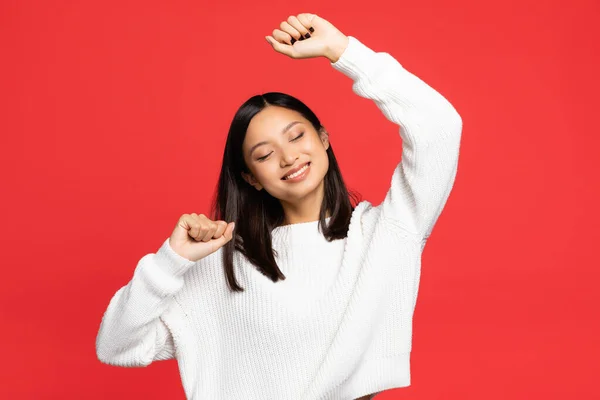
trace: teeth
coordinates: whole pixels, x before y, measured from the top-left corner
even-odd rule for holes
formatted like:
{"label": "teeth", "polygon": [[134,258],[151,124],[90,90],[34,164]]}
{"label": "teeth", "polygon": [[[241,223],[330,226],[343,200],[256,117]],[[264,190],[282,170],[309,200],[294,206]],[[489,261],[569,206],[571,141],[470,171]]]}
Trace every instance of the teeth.
{"label": "teeth", "polygon": [[292,179],[302,174],[308,167],[308,162],[305,166],[296,172],[285,177],[284,179]]}

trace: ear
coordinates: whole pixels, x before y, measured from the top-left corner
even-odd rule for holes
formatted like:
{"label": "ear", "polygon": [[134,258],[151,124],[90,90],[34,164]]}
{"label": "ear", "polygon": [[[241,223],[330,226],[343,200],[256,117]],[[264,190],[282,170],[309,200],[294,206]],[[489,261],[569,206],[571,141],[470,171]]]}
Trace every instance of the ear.
{"label": "ear", "polygon": [[262,185],[258,182],[252,173],[249,173],[241,172],[243,179],[257,190],[259,191],[263,189]]}
{"label": "ear", "polygon": [[329,147],[329,134],[325,128],[326,127],[321,127],[321,128],[319,131],[319,135],[322,142],[326,151]]}

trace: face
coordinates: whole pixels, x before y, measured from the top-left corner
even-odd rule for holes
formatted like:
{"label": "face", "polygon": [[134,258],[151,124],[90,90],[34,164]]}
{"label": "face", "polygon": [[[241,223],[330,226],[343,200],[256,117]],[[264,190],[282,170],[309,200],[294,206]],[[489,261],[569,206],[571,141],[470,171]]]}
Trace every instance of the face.
{"label": "face", "polygon": [[277,106],[268,106],[253,117],[249,125],[243,145],[244,158],[250,174],[243,174],[244,179],[258,190],[265,190],[274,197],[282,201],[293,203],[314,192],[318,189],[322,189],[323,179],[328,170],[329,164],[326,151],[329,147],[328,135],[326,131],[317,132],[310,122],[298,112]]}

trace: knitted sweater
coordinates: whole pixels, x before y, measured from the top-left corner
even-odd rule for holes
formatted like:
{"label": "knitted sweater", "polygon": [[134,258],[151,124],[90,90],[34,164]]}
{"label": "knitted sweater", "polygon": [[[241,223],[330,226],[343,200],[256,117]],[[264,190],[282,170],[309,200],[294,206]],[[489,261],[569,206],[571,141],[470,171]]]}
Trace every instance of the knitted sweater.
{"label": "knitted sweater", "polygon": [[173,251],[166,239],[156,253],[147,254],[139,260],[131,280],[114,294],[103,316],[96,341],[97,358],[103,363],[125,367],[144,367],[157,360],[176,358],[186,397],[190,399],[235,400],[347,400],[393,388],[410,386],[410,354],[412,346],[412,320],[418,291],[422,250],[452,190],[456,174],[463,119],[444,97],[406,69],[388,53],[373,51],[352,36],[348,46],[332,67],[352,79],[354,94],[374,101],[385,117],[398,125],[402,141],[402,158],[394,171],[390,171],[391,185],[382,203],[376,206],[366,201],[360,202],[353,211],[347,238],[328,242],[318,229],[318,221],[279,226],[272,231],[276,260],[287,279],[275,283],[261,273],[237,251],[234,256],[234,271],[245,292],[231,292],[226,283],[220,250],[196,262],[189,261]]}

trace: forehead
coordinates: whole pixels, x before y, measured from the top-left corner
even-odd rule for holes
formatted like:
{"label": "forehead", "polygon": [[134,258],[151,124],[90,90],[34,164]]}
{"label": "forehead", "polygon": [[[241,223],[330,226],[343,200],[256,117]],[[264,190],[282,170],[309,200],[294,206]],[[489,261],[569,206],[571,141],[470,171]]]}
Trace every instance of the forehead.
{"label": "forehead", "polygon": [[300,121],[304,123],[308,122],[299,112],[285,108],[276,106],[268,106],[253,117],[247,129],[246,136],[247,142],[252,142],[264,140],[273,135],[280,135],[282,130],[292,121]]}

